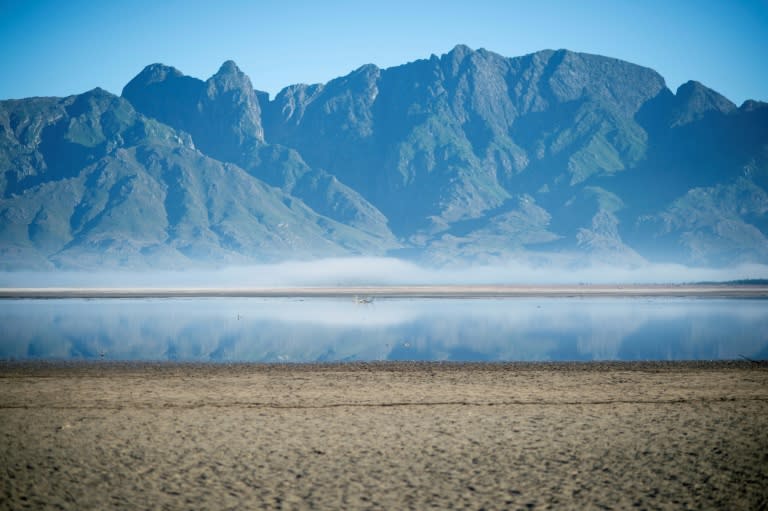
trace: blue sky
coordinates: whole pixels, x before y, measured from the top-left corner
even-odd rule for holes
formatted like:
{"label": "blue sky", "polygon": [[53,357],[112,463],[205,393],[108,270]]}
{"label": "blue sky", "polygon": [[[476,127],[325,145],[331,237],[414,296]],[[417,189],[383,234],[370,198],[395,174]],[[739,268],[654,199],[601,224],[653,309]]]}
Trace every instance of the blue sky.
{"label": "blue sky", "polygon": [[768,100],[768,0],[579,0],[506,1],[488,0],[391,0],[375,2],[338,0],[316,1],[250,1],[144,0],[102,1],[0,0],[0,99],[34,96],[61,96],[80,93],[98,86],[117,94],[146,65],[157,62],[172,65],[189,75],[204,79],[215,73],[223,61],[233,59],[250,77],[255,87],[273,94],[289,84],[324,82],[370,62],[384,68],[447,52],[458,42],[513,57],[548,48],[561,48],[615,57],[653,68],[662,74],[672,90],[689,79],[698,80],[740,105],[746,98]]}

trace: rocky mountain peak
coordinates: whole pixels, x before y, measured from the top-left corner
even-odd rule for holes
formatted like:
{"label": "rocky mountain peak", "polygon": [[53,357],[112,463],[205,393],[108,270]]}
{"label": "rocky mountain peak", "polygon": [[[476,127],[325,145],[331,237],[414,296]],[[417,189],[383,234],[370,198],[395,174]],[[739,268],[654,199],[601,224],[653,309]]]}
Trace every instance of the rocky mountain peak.
{"label": "rocky mountain peak", "polygon": [[222,64],[217,73],[208,80],[209,88],[214,87],[221,92],[236,89],[240,89],[247,95],[249,91],[253,91],[253,87],[249,77],[238,68],[234,61],[228,60]]}
{"label": "rocky mountain peak", "polygon": [[[218,145],[229,146],[231,142],[227,139],[233,139],[239,146],[264,142],[264,134],[261,122],[261,108],[254,88],[248,76],[240,70],[231,59],[222,64],[218,72],[206,82],[206,98],[199,103],[199,107],[205,110],[209,119],[210,127],[214,129],[210,136],[215,136]],[[241,152],[239,148],[233,147],[227,151],[228,156],[219,155],[223,160],[238,162],[240,157],[233,156]],[[220,129],[221,133],[214,133]]]}
{"label": "rocky mountain peak", "polygon": [[249,78],[231,60],[223,63],[218,72],[205,82],[185,75],[173,68],[159,64],[148,66],[123,89],[123,95],[139,112],[190,134],[196,146],[218,159],[229,162],[238,162],[243,154],[242,146],[254,147],[264,141],[259,100]]}
{"label": "rocky mountain peak", "polygon": [[768,103],[766,102],[754,100],[745,100],[739,109],[746,112],[750,112],[754,111],[768,108]]}
{"label": "rocky mountain peak", "polygon": [[155,63],[147,66],[132,80],[125,86],[128,88],[134,86],[146,86],[151,84],[166,81],[169,77],[174,78],[178,78],[184,76],[182,72],[172,66],[168,66],[160,63]]}
{"label": "rocky mountain peak", "polygon": [[474,52],[471,48],[466,45],[462,44],[458,44],[446,55],[450,58],[456,61],[461,61],[469,55],[473,54]]}
{"label": "rocky mountain peak", "polygon": [[242,73],[242,72],[237,65],[233,60],[228,60],[223,62],[219,70],[216,74],[218,75],[233,74],[238,74]]}
{"label": "rocky mountain peak", "polygon": [[465,60],[470,56],[474,54],[474,51],[466,45],[459,44],[446,54],[442,55],[441,60],[443,66],[449,75],[457,75]]}
{"label": "rocky mountain peak", "polygon": [[353,71],[352,75],[374,76],[379,74],[381,70],[379,67],[374,64],[370,63],[361,66],[354,71]]}
{"label": "rocky mountain peak", "polygon": [[676,116],[673,122],[674,125],[679,125],[686,124],[694,120],[699,119],[708,114],[727,114],[737,110],[736,105],[715,91],[696,81],[691,80],[683,84],[677,89],[676,96]]}

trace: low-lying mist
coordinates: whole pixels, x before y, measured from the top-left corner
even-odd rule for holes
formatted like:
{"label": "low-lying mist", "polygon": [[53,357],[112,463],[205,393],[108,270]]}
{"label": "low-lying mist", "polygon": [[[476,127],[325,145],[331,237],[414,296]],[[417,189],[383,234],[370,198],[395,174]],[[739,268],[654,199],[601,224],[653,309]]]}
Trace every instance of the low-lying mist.
{"label": "low-lying mist", "polygon": [[444,285],[627,284],[678,284],[700,282],[716,282],[768,278],[768,265],[749,264],[728,268],[705,268],[689,267],[677,264],[650,264],[628,268],[603,265],[572,267],[540,266],[512,263],[504,265],[430,268],[395,258],[358,257],[219,268],[171,271],[132,271],[128,270],[108,271],[63,271],[35,272],[25,271],[0,273],[0,287],[105,287],[148,288],[180,287],[201,288],[293,287],[312,286],[324,287],[367,286]]}

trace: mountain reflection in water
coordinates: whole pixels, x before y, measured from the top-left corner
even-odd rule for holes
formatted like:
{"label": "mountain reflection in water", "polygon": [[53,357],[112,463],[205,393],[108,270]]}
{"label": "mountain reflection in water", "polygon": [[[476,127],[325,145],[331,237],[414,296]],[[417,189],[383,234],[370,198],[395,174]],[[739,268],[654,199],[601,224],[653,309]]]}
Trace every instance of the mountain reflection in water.
{"label": "mountain reflection in water", "polygon": [[387,299],[364,304],[344,299],[291,299],[213,298],[207,299],[4,300],[0,302],[0,359],[85,359],[274,362],[357,361],[392,360],[481,361],[664,360],[768,358],[768,300],[664,298]]}

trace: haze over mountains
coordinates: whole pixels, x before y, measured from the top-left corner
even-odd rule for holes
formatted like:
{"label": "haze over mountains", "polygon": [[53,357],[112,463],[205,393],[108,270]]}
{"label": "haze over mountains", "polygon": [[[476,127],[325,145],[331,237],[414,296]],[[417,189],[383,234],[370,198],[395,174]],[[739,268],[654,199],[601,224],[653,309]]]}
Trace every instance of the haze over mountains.
{"label": "haze over mountains", "polygon": [[650,261],[715,266],[768,261],[768,104],[749,100],[739,107],[698,82],[687,82],[673,93],[655,71],[616,59],[561,50],[510,58],[459,45],[449,53],[383,70],[369,64],[325,84],[287,86],[272,100],[229,60],[206,82],[159,63],[148,66],[126,85],[120,97],[99,89],[68,97],[0,101],[0,266],[4,269],[89,268],[178,268],[356,255],[404,257],[436,265],[460,261],[488,264],[523,261],[529,264],[605,262],[629,266]]}

